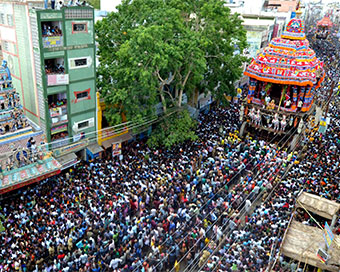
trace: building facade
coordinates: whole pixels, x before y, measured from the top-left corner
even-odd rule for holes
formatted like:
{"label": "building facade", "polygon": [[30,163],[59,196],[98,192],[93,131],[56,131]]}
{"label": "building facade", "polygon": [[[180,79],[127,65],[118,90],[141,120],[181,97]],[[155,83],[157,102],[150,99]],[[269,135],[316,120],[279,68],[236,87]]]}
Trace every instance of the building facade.
{"label": "building facade", "polygon": [[59,147],[78,142],[86,137],[95,137],[96,126],[95,57],[94,10],[90,7],[66,7],[60,10],[43,9],[43,1],[29,1],[24,2],[9,1],[0,4],[0,30],[2,41],[3,57],[8,60],[8,64],[13,72],[13,81],[22,100],[24,111],[27,117],[42,128],[46,135],[47,141],[51,143],[50,147],[54,149]]}

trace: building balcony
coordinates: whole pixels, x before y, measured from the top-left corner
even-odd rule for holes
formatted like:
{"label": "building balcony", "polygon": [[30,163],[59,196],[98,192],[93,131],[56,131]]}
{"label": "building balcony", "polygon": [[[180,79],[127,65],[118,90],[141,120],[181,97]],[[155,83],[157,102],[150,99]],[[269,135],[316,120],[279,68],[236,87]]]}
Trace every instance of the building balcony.
{"label": "building balcony", "polygon": [[68,85],[69,83],[69,75],[67,74],[50,74],[48,75],[47,76],[47,85],[50,86],[64,85]]}

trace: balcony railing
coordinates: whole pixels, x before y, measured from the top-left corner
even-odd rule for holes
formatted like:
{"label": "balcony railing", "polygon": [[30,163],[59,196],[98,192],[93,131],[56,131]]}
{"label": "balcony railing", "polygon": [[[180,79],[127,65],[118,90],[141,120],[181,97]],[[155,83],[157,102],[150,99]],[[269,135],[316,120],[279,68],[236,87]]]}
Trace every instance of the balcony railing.
{"label": "balcony railing", "polygon": [[59,47],[63,46],[63,36],[44,36],[43,38],[42,36],[43,43],[43,47],[46,48],[50,48]]}

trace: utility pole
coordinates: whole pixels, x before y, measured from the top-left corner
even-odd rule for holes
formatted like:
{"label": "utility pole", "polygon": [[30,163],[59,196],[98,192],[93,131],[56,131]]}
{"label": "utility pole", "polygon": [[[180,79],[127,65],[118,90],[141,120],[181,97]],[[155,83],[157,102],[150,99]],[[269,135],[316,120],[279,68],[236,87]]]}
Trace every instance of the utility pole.
{"label": "utility pole", "polygon": [[327,118],[328,110],[329,110],[329,106],[333,93],[333,92],[335,85],[335,80],[333,80],[332,83],[331,88],[329,92],[329,97],[328,97],[326,106],[325,115],[324,114],[325,118]]}

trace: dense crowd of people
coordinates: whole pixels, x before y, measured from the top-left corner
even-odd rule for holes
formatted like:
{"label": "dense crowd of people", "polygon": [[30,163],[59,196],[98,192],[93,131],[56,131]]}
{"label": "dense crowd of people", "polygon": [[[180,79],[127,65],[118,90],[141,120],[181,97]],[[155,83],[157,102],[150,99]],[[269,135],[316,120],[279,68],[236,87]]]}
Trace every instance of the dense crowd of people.
{"label": "dense crowd of people", "polygon": [[[270,261],[274,259],[282,241],[282,236],[288,225],[294,207],[296,198],[301,190],[335,201],[340,202],[340,180],[338,167],[340,159],[340,100],[338,96],[334,96],[329,108],[328,117],[332,119],[325,134],[314,131],[313,137],[310,137],[302,158],[297,164],[293,164],[286,176],[275,189],[270,199],[255,208],[252,214],[247,218],[244,226],[233,231],[227,238],[220,250],[216,252],[212,250],[208,251],[205,258],[201,255],[202,271],[265,271]],[[326,67],[327,76],[323,85],[318,94],[318,100],[326,101],[329,96],[329,91],[332,85],[332,81],[339,78],[339,74],[336,61],[339,57],[338,47],[339,43],[334,37],[320,41],[311,36],[312,46],[318,56],[323,60]],[[273,271],[296,271],[298,264],[281,255],[274,267]],[[296,216],[296,220],[312,226],[317,224],[307,215],[301,211]],[[339,233],[340,219],[335,225],[334,232]],[[321,224],[327,221],[331,224],[330,220],[320,219]]]}
{"label": "dense crowd of people", "polygon": [[57,63],[53,60],[47,60],[45,64],[45,72],[47,75],[54,74],[64,74],[65,72],[65,70],[63,62],[61,63]]}
{"label": "dense crowd of people", "polygon": [[[302,189],[332,200],[340,201],[338,173],[340,138],[338,98],[330,107],[329,113],[332,120],[326,135],[317,133],[308,141],[306,156],[297,161],[298,152],[290,152],[280,147],[280,140],[275,138],[268,142],[247,137],[241,139],[237,134],[240,126],[238,105],[232,105],[227,108],[213,107],[209,112],[200,114],[197,132],[199,140],[179,145],[171,149],[149,149],[144,141],[133,142],[124,147],[122,160],[105,158],[81,163],[60,175],[48,179],[1,202],[0,219],[5,230],[0,233],[0,271],[123,271],[179,271],[181,265],[196,271],[264,271],[279,248],[282,235],[288,224],[297,195]],[[329,75],[334,77],[336,72],[333,62],[329,62]],[[328,61],[328,51],[314,49]],[[286,260],[283,256],[274,268],[278,271]],[[263,197],[268,197],[268,202],[257,201]],[[325,88],[330,84],[327,80]]]}
{"label": "dense crowd of people", "polygon": [[[248,138],[242,140],[237,136],[238,120],[238,109],[234,106],[228,109],[215,108],[207,114],[202,114],[197,132],[200,140],[193,143],[188,143],[169,150],[151,150],[142,142],[129,145],[124,152],[124,160],[120,162],[105,160],[98,160],[88,163],[84,162],[72,171],[46,181],[23,193],[18,200],[4,201],[1,205],[3,209],[5,232],[0,234],[2,249],[0,253],[1,267],[5,271],[15,268],[42,271],[110,271],[119,267],[123,271],[163,271],[174,266],[176,261],[188,252],[193,255],[198,253],[208,243],[210,235],[210,227],[214,224],[214,231],[221,235],[221,227],[214,223],[219,222],[227,222],[229,213],[240,209],[261,191],[270,188],[274,176],[280,173],[280,161],[288,155],[284,150],[278,150],[274,145]],[[254,181],[255,175],[268,178],[260,184]]]}

